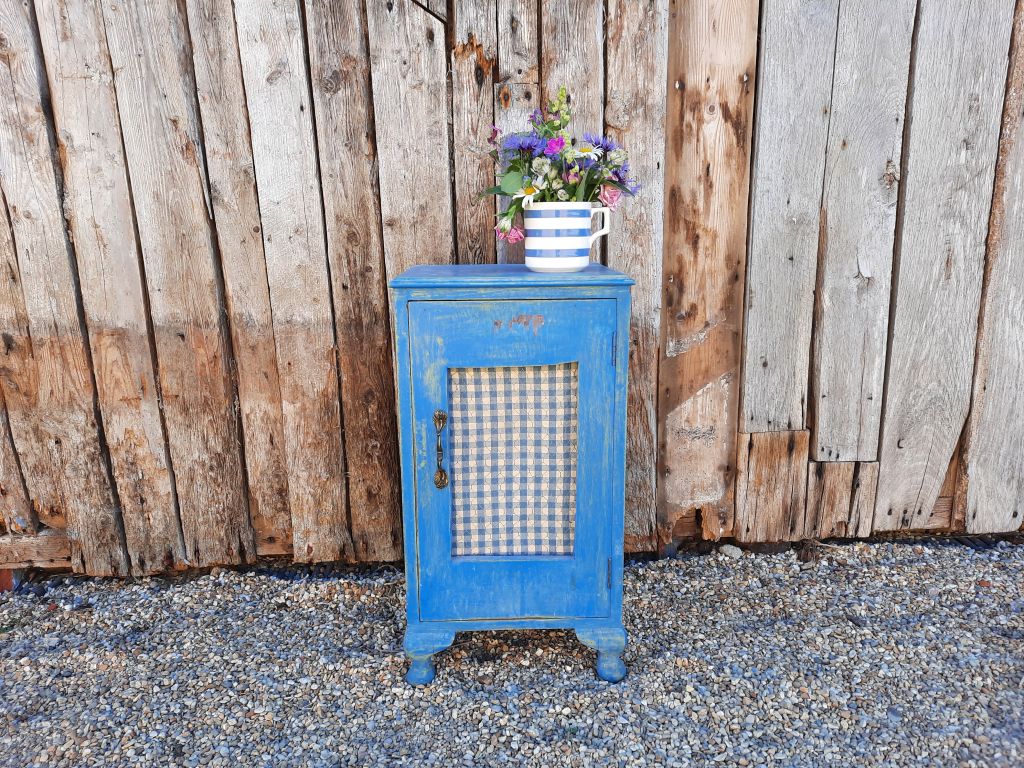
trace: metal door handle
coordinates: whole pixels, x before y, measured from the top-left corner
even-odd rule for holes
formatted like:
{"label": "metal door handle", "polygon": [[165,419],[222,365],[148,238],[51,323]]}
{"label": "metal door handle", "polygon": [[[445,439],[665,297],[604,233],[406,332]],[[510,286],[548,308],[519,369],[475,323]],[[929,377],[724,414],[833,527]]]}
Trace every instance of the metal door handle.
{"label": "metal door handle", "polygon": [[447,422],[447,414],[441,410],[436,410],[433,415],[433,420],[436,431],[436,447],[437,467],[434,477],[434,484],[439,490],[448,486],[448,474],[442,467],[444,457],[443,452],[441,433]]}

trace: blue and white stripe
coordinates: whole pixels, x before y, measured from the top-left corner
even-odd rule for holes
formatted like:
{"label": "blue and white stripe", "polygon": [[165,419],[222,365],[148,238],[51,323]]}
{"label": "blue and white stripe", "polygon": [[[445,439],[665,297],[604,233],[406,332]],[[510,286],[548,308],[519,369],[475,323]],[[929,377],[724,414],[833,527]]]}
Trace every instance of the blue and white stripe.
{"label": "blue and white stripe", "polygon": [[591,245],[595,237],[591,232],[591,218],[594,212],[605,209],[594,209],[590,203],[578,202],[559,203],[536,203],[524,209],[526,266],[539,271],[576,271],[587,266],[590,259]]}

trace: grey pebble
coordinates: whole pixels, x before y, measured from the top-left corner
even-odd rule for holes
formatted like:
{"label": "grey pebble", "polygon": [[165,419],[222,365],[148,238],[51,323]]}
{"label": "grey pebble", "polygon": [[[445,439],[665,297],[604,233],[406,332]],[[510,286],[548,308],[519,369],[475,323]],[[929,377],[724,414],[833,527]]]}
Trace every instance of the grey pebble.
{"label": "grey pebble", "polygon": [[750,556],[728,543],[717,548],[722,557],[687,557],[632,564],[624,574],[628,677],[615,686],[596,679],[592,655],[567,630],[459,634],[453,647],[439,656],[437,680],[429,687],[411,689],[403,681],[404,579],[399,569],[291,568],[217,571],[207,576],[127,582],[69,578],[36,585],[48,601],[29,590],[0,595],[0,768],[21,768],[29,764],[64,766],[503,766],[815,766],[1024,765],[1024,547],[1004,543],[980,553],[954,543],[920,547],[890,543],[833,545],[816,565],[804,570],[793,552]]}

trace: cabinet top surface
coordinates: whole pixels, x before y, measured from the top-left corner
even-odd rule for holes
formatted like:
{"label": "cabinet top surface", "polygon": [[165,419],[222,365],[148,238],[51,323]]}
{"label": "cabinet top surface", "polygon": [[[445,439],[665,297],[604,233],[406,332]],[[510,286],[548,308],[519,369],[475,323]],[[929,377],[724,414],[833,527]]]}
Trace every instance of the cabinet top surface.
{"label": "cabinet top surface", "polygon": [[396,288],[453,287],[511,287],[534,286],[540,287],[563,286],[630,285],[635,282],[623,273],[593,262],[581,271],[570,273],[541,273],[532,271],[520,264],[429,265],[418,265],[407,270],[392,280],[389,285]]}

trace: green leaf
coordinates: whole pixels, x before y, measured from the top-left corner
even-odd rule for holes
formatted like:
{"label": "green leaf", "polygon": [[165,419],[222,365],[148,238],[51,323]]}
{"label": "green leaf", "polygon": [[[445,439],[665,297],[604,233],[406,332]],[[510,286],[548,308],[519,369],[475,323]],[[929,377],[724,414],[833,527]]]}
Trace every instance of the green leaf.
{"label": "green leaf", "polygon": [[500,189],[502,193],[510,195],[516,193],[522,187],[523,179],[522,173],[511,171],[501,177]]}
{"label": "green leaf", "polygon": [[582,175],[577,187],[575,198],[576,201],[585,201],[585,193],[587,173],[585,171]]}
{"label": "green leaf", "polygon": [[481,197],[488,195],[496,195],[502,193],[502,188],[499,186],[494,186],[484,190],[480,193]]}

